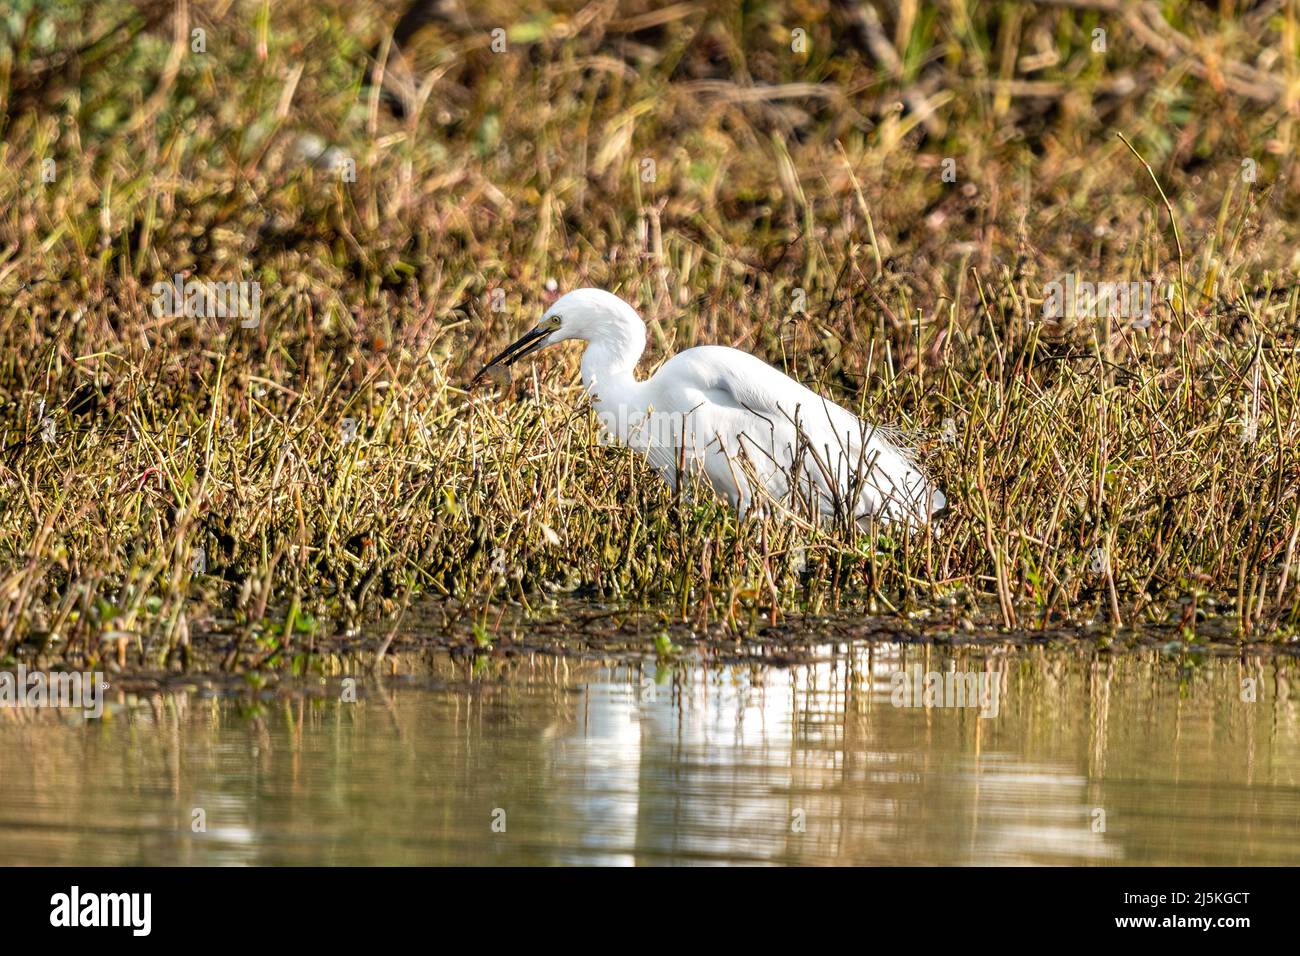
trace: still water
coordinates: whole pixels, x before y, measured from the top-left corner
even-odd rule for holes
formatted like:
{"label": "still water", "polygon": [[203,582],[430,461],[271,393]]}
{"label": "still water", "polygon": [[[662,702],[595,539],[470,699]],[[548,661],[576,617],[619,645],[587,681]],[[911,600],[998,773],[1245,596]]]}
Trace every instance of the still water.
{"label": "still water", "polygon": [[[1295,659],[1031,648],[848,645],[817,649],[808,662],[791,666],[707,661],[608,663],[542,655],[473,662],[440,655],[393,662],[383,678],[358,677],[354,703],[339,675],[268,693],[180,687],[136,695],[110,691],[108,717],[89,721],[64,710],[0,709],[0,864],[1083,864],[1087,865],[1300,864],[1300,700]],[[976,706],[901,705],[900,680],[948,671],[988,675]]]}

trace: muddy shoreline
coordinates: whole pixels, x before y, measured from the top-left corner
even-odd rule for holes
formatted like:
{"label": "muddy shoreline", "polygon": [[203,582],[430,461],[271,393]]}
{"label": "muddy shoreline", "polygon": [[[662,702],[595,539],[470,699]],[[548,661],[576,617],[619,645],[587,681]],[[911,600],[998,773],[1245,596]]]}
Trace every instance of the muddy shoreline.
{"label": "muddy shoreline", "polygon": [[665,608],[641,608],[572,600],[530,609],[518,604],[464,606],[446,601],[428,601],[410,606],[398,619],[358,629],[283,636],[223,622],[193,637],[173,654],[134,642],[108,649],[98,660],[76,653],[65,658],[24,646],[5,666],[39,670],[99,670],[116,689],[132,693],[184,689],[223,694],[315,695],[322,679],[388,677],[423,669],[420,662],[440,657],[468,663],[472,670],[517,663],[537,655],[608,664],[651,664],[670,667],[683,662],[716,666],[751,664],[779,668],[815,663],[848,647],[878,644],[967,648],[976,654],[1031,648],[1070,649],[1101,654],[1127,654],[1155,649],[1172,660],[1205,656],[1300,657],[1300,642],[1238,641],[1230,618],[1202,620],[1191,640],[1177,624],[1160,624],[1118,629],[1096,623],[1007,630],[978,615],[956,615],[951,609],[918,611],[907,617],[844,611],[821,615],[784,614],[774,623],[755,614],[742,625],[685,621]]}

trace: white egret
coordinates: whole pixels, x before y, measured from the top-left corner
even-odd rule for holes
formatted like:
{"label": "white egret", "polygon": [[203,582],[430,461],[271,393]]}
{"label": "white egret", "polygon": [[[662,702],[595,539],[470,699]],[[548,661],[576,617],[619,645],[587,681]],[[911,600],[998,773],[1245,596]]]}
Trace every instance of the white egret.
{"label": "white egret", "polygon": [[725,346],[699,346],[676,354],[643,382],[634,373],[647,341],[644,323],[632,307],[610,292],[586,287],[561,296],[546,312],[538,325],[486,364],[475,379],[550,345],[574,338],[588,343],[581,360],[582,379],[604,429],[619,442],[640,452],[673,487],[683,478],[697,474],[743,515],[752,508],[810,512],[850,519],[865,529],[873,519],[923,526],[945,505],[945,499],[901,443],[750,354]]}

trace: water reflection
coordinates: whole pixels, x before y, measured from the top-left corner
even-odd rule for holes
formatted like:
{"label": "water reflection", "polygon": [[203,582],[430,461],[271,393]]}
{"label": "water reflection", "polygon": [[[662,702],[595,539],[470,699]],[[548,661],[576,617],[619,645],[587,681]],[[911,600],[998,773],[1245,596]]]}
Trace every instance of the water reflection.
{"label": "water reflection", "polygon": [[[1290,691],[1295,661],[1248,658],[1178,660],[1153,652],[1111,655],[1040,649],[883,646],[823,648],[821,660],[795,667],[706,663],[606,665],[538,655],[473,665],[445,657],[397,661],[383,680],[362,679],[357,703],[340,703],[338,677],[296,696],[262,699],[178,690],[135,700],[119,695],[105,721],[89,722],[54,711],[0,709],[0,862],[11,864],[308,863],[482,864],[837,863],[879,864],[1300,864],[1300,713]],[[891,699],[898,670],[987,673],[998,689],[997,716],[981,717],[979,707],[896,707]]]}

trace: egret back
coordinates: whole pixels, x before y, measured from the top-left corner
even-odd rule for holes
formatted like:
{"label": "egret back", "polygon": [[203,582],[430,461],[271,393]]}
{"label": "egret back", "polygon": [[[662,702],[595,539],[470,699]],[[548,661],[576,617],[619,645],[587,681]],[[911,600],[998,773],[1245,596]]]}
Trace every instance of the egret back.
{"label": "egret back", "polygon": [[699,470],[718,493],[743,512],[763,498],[791,506],[793,498],[826,514],[838,514],[856,520],[874,518],[923,523],[944,501],[908,453],[887,434],[748,353],[722,346],[702,346],[678,353],[641,386],[638,404],[645,418],[634,423],[622,440],[642,451],[669,482],[677,482],[680,469]]}

